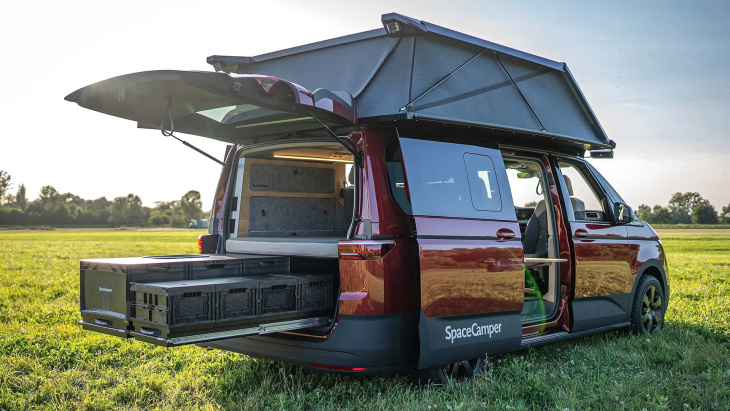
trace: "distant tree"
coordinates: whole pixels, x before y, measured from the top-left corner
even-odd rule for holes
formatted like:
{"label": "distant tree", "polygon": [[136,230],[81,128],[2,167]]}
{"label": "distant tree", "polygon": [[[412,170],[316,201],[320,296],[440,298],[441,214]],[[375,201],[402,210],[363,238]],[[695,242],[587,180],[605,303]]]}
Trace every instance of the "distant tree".
{"label": "distant tree", "polygon": [[11,186],[11,177],[7,172],[0,170],[0,201],[2,201],[5,197],[7,193],[7,192]]}
{"label": "distant tree", "polygon": [[15,198],[15,203],[18,207],[19,208],[24,211],[27,208],[28,202],[26,195],[26,188],[24,184],[20,184],[16,193]]}
{"label": "distant tree", "polygon": [[108,221],[109,225],[114,226],[142,226],[146,225],[150,213],[150,209],[143,206],[140,198],[133,194],[129,194],[128,196],[115,198],[111,204],[110,209],[110,215]]}
{"label": "distant tree", "polygon": [[636,213],[639,219],[645,221],[649,223],[653,223],[653,215],[651,209],[648,205],[642,204],[636,209]]}
{"label": "distant tree", "polygon": [[182,216],[186,221],[200,219],[203,214],[202,209],[202,205],[201,196],[199,192],[194,190],[190,190],[181,198],[180,203]]}
{"label": "distant tree", "polygon": [[676,192],[671,198],[668,205],[669,210],[672,215],[674,223],[692,223],[692,212],[695,207],[699,205],[707,202],[699,193],[693,192],[682,193]]}
{"label": "distant tree", "polygon": [[692,213],[692,222],[696,224],[717,224],[719,221],[716,210],[711,204],[707,203],[702,203],[693,208]]}
{"label": "distant tree", "polygon": [[722,210],[720,217],[721,222],[725,224],[730,224],[730,204],[728,204],[728,206],[723,207]]}
{"label": "distant tree", "polygon": [[527,203],[526,203],[524,207],[535,207],[537,206],[537,202],[535,201],[531,201]]}
{"label": "distant tree", "polygon": [[673,219],[671,212],[665,207],[662,207],[656,204],[653,209],[652,216],[652,221],[649,223],[664,224],[671,224]]}

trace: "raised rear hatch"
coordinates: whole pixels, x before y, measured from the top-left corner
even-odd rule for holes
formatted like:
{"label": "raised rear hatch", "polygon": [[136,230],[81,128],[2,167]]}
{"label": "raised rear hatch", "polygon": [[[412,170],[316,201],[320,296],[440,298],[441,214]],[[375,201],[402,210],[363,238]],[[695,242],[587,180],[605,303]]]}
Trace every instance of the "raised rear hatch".
{"label": "raised rear hatch", "polygon": [[138,127],[167,130],[207,137],[233,144],[250,144],[259,136],[287,133],[303,133],[322,129],[320,122],[337,131],[355,128],[357,120],[354,100],[350,94],[322,89],[310,91],[294,83],[271,76],[253,75],[229,75],[224,73],[210,72],[160,70],[135,73],[115,77],[89,85],[68,95],[65,99],[92,110],[137,122]]}

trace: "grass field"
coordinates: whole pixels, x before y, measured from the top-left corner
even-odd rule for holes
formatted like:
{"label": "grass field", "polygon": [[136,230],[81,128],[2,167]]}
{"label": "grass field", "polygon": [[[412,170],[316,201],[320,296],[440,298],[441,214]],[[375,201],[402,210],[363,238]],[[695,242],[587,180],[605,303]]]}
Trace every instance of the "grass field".
{"label": "grass field", "polygon": [[78,259],[87,258],[195,252],[197,231],[150,232],[81,230],[0,232],[0,409],[82,409],[224,408],[327,409],[351,407],[370,409],[395,408],[424,409],[730,409],[730,234],[666,233],[663,237],[670,264],[671,298],[664,331],[654,336],[633,336],[622,332],[605,334],[489,359],[486,372],[470,384],[426,389],[413,388],[404,377],[339,377],[306,371],[296,366],[195,347],[165,349],[81,330],[78,324]]}

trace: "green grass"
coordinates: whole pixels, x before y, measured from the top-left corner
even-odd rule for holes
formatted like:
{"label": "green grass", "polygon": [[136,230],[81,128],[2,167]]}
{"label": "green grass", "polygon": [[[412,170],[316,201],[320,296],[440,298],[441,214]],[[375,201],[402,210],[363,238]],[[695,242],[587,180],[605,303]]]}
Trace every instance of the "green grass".
{"label": "green grass", "polygon": [[662,224],[656,223],[658,224],[652,224],[652,227],[656,229],[730,229],[730,224]]}
{"label": "green grass", "polygon": [[489,359],[487,371],[475,381],[462,387],[413,388],[403,376],[361,377],[342,377],[310,372],[296,366],[191,346],[167,349],[81,330],[78,324],[78,259],[83,258],[195,252],[197,231],[151,232],[80,230],[56,230],[52,231],[0,231],[0,409],[93,409],[122,408],[140,409],[221,408],[328,409],[348,407],[376,409],[391,408],[426,409],[645,409],[729,409],[730,397],[730,234],[667,233],[662,236],[669,256],[672,293],[664,331],[657,336],[634,336],[623,332],[604,334]]}

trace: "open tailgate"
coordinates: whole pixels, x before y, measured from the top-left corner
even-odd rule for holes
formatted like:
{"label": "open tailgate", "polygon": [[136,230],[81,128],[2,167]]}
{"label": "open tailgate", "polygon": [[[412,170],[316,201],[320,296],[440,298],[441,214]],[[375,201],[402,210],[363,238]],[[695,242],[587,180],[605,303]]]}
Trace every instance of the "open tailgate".
{"label": "open tailgate", "polygon": [[318,89],[312,92],[294,83],[271,76],[251,75],[231,75],[215,72],[161,70],[135,73],[119,76],[86,86],[68,95],[65,99],[92,110],[137,122],[140,128],[164,129],[211,138],[233,144],[251,144],[254,137],[275,134],[321,130],[321,126],[314,116],[332,129],[355,128],[357,119],[354,100],[349,93]]}

